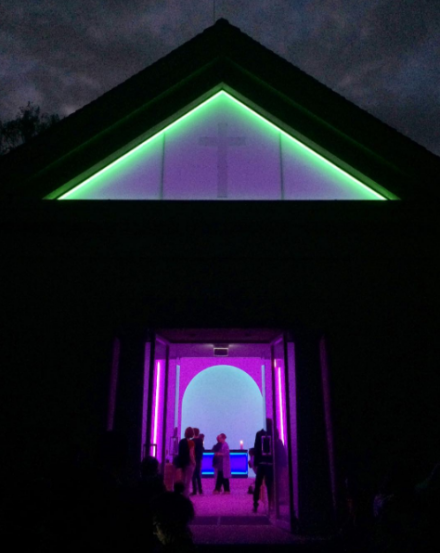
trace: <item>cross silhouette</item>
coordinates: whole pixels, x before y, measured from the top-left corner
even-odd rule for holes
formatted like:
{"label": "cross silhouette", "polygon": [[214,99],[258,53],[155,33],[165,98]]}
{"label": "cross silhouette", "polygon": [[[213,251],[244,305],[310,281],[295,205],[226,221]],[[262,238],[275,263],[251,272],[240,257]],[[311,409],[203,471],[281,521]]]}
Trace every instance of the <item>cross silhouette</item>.
{"label": "cross silhouette", "polygon": [[244,137],[228,137],[227,129],[228,124],[224,122],[222,123],[218,123],[218,133],[217,137],[201,137],[199,140],[200,144],[209,147],[217,147],[218,151],[218,159],[217,163],[218,171],[218,198],[227,198],[228,172],[227,155],[228,157],[228,149],[231,145],[237,147],[245,144],[246,138]]}

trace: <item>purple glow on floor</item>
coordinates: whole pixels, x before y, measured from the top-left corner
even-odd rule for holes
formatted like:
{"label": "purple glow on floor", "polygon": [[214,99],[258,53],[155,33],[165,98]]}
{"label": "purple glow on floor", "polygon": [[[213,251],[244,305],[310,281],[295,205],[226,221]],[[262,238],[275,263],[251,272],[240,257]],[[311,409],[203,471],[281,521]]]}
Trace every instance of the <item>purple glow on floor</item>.
{"label": "purple glow on floor", "polygon": [[[237,516],[252,515],[253,496],[247,493],[249,485],[254,484],[254,478],[253,471],[249,470],[253,477],[230,479],[230,495],[218,494],[220,495],[213,495],[215,480],[211,477],[202,477],[203,495],[199,495],[191,497],[196,513],[196,517],[205,516]],[[265,504],[262,504],[257,516],[265,514]]]}
{"label": "purple glow on floor", "polygon": [[269,546],[284,545],[284,549],[290,543],[293,547],[292,551],[296,551],[296,544],[301,548],[303,537],[299,538],[284,530],[270,524],[266,502],[261,502],[257,513],[252,513],[253,495],[248,493],[248,486],[254,484],[254,478],[240,479],[231,479],[230,484],[231,490],[230,494],[212,495],[214,480],[206,478],[202,480],[204,494],[191,497],[194,506],[196,517],[191,525],[191,529],[196,545],[243,545],[245,550],[249,550],[251,544],[256,544],[259,551],[263,544],[269,547],[263,550],[271,551]]}
{"label": "purple glow on floor", "polygon": [[270,524],[267,501],[266,497],[261,501],[257,513],[253,513],[253,495],[248,493],[248,487],[254,484],[254,478],[239,478],[230,480],[231,494],[213,495],[214,479],[202,478],[203,494],[191,497],[194,506],[196,517],[191,525],[191,529],[196,545],[236,545],[243,544],[244,548],[249,549],[250,544],[271,546],[278,545],[284,545],[283,549],[290,544],[296,552],[296,544],[301,551],[305,538],[292,535],[289,531]]}

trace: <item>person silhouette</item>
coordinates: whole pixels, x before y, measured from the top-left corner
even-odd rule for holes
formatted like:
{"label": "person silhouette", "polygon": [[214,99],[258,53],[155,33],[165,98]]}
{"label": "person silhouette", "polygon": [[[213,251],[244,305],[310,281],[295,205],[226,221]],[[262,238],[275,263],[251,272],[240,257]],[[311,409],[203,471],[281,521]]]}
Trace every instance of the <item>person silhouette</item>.
{"label": "person silhouette", "polygon": [[199,494],[203,494],[201,476],[201,470],[204,448],[203,442],[204,438],[204,435],[199,433],[199,429],[194,427],[194,436],[193,441],[195,445],[195,460],[196,462],[194,472],[192,478],[192,486],[193,490],[191,494],[193,496],[197,494],[197,488]]}
{"label": "person silhouette", "polygon": [[190,486],[195,466],[196,466],[195,451],[195,445],[192,439],[194,435],[194,431],[192,427],[187,427],[184,434],[184,438],[180,440],[178,447],[178,453],[176,460],[177,468],[181,469],[182,479],[184,486],[184,490],[183,495],[188,497],[190,493]]}
{"label": "person silhouette", "polygon": [[262,484],[264,479],[267,489],[269,501],[270,501],[272,491],[273,477],[272,426],[272,420],[268,418],[266,421],[266,430],[262,429],[256,433],[254,447],[254,457],[253,462],[256,475],[253,497],[253,512],[257,512],[259,504],[260,492]]}
{"label": "person silhouette", "polygon": [[216,483],[214,493],[220,493],[222,486],[225,494],[230,494],[230,488],[229,479],[231,475],[230,460],[230,452],[229,447],[226,441],[226,435],[223,433],[217,436],[217,443],[213,448],[214,454],[213,465],[215,469],[216,479]]}

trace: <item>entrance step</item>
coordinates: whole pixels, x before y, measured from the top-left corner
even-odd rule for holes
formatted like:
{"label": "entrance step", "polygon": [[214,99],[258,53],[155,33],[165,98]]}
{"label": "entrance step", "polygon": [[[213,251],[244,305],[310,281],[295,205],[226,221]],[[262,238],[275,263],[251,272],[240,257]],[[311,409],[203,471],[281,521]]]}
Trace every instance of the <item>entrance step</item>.
{"label": "entrance step", "polygon": [[278,544],[274,545],[260,544],[230,544],[226,545],[202,544],[197,544],[197,551],[201,553],[209,552],[218,553],[267,553],[269,546],[271,553],[303,553],[342,553],[343,549],[332,546],[326,543],[306,543],[300,542],[295,544]]}
{"label": "entrance step", "polygon": [[246,516],[241,517],[223,516],[200,516],[195,519],[191,526],[195,543],[200,551],[222,551],[227,547],[229,553],[235,549],[241,553],[245,550],[254,553],[261,551],[267,552],[269,547],[280,553],[284,551],[307,551],[319,553],[328,553],[335,551],[334,546],[330,548],[328,540],[317,538],[297,536],[272,525],[267,517],[261,516],[250,517]]}
{"label": "entrance step", "polygon": [[216,526],[224,525],[231,526],[263,526],[270,525],[270,522],[268,518],[264,516],[199,516],[193,521],[192,525],[200,525],[207,526],[205,525]]}

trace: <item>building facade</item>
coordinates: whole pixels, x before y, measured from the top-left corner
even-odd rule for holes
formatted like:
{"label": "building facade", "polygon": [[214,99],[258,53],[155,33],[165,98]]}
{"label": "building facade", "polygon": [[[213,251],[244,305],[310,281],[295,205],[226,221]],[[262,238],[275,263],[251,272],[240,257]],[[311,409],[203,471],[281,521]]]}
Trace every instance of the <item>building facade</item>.
{"label": "building facade", "polygon": [[343,509],[344,479],[354,471],[370,491],[389,460],[415,447],[428,458],[438,452],[437,426],[439,284],[437,267],[439,228],[437,220],[439,159],[367,114],[222,20],[211,28],[0,161],[3,280],[4,368],[7,418],[5,470],[31,470],[63,455],[62,443],[79,442],[92,451],[101,433],[110,428],[128,436],[129,465],[134,469],[147,448],[165,464],[175,427],[180,434],[179,403],[173,413],[165,408],[177,388],[177,368],[182,358],[205,359],[217,344],[228,349],[231,365],[239,359],[258,359],[258,376],[252,377],[265,395],[264,406],[286,448],[287,468],[279,466],[277,478],[289,484],[287,497],[278,492],[276,519],[294,527],[297,517],[304,528],[329,528]]}

